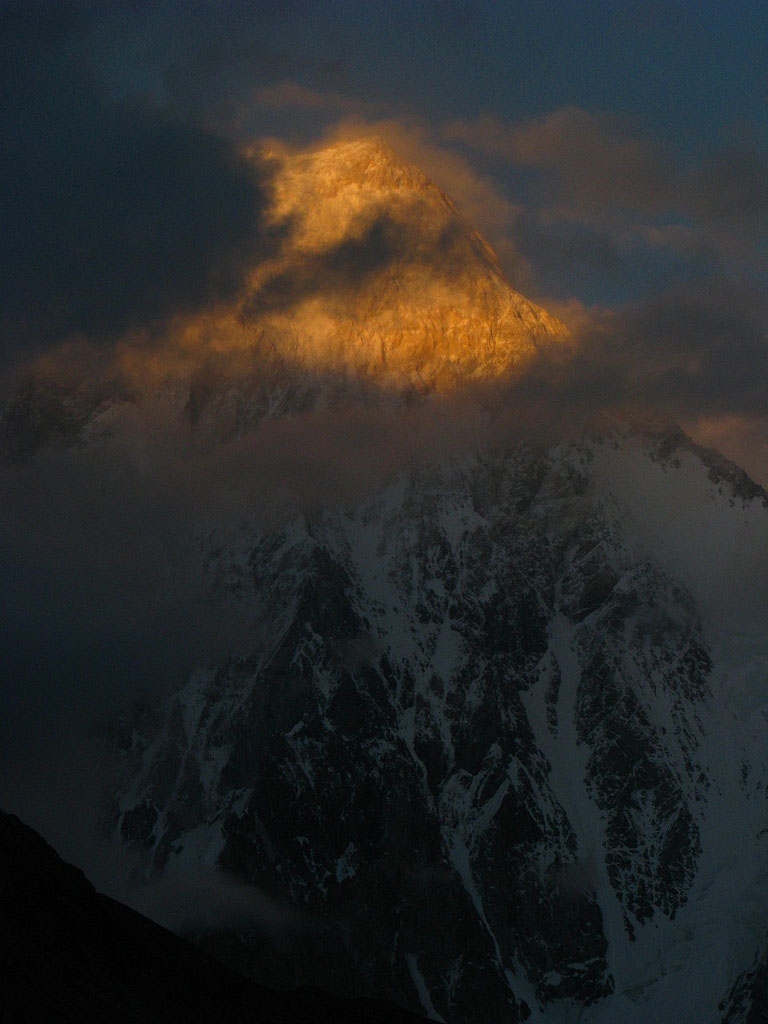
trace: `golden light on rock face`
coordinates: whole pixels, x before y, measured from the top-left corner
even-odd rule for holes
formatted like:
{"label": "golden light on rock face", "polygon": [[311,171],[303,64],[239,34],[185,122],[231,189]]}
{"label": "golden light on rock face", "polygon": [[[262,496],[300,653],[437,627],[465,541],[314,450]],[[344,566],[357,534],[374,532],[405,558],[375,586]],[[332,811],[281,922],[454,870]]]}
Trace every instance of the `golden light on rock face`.
{"label": "golden light on rock face", "polygon": [[[444,195],[420,170],[404,162],[379,138],[367,138],[298,154],[277,148],[253,150],[251,157],[274,170],[267,228],[280,241],[271,255],[252,266],[239,298],[191,315],[179,315],[163,323],[162,335],[134,331],[111,350],[109,371],[127,393],[150,395],[162,392],[184,396],[204,378],[206,390],[237,380],[241,388],[287,372],[316,373],[354,379],[387,392],[446,392],[463,383],[490,381],[514,373],[545,347],[562,348],[570,333],[561,322],[517,293],[504,278],[494,252]],[[72,360],[63,350],[48,357],[62,371]],[[105,357],[91,354],[88,358],[101,364]],[[92,373],[103,378],[103,368]]]}
{"label": "golden light on rock face", "polygon": [[240,311],[241,321],[289,345],[306,366],[354,372],[394,386],[410,384],[441,391],[463,381],[493,379],[532,358],[540,345],[563,341],[568,333],[564,325],[514,291],[504,278],[492,249],[462,218],[449,199],[417,169],[401,162],[386,144],[375,138],[347,142],[305,154],[270,153],[280,168],[275,180],[273,222],[288,227],[287,239],[280,256],[255,270]]}
{"label": "golden light on rock face", "polygon": [[[379,138],[366,138],[296,155],[279,149],[253,151],[254,159],[269,161],[275,170],[270,225],[283,240],[278,253],[252,269],[245,292],[236,304],[172,324],[164,357],[144,366],[141,376],[159,379],[164,371],[174,376],[204,356],[227,361],[230,369],[253,358],[275,357],[304,369],[340,373],[370,380],[383,387],[444,391],[462,382],[490,380],[509,373],[529,360],[543,346],[562,343],[569,335],[565,325],[515,292],[504,278],[492,249],[463,219],[449,199],[419,169],[402,162]],[[124,366],[137,363],[137,354],[125,352]]]}

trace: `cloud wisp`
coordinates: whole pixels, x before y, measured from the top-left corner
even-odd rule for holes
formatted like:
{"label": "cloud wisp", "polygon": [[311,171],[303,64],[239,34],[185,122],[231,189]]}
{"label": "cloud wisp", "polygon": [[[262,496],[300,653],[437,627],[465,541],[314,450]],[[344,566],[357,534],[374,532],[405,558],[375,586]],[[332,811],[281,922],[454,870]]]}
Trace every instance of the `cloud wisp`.
{"label": "cloud wisp", "polygon": [[[546,283],[556,286],[562,299],[566,289],[583,296],[585,275],[610,295],[611,263],[626,263],[624,292],[635,297],[677,279],[692,278],[713,271],[766,275],[764,249],[768,225],[768,194],[765,186],[768,155],[749,134],[724,140],[720,148],[708,154],[684,158],[650,132],[610,113],[567,106],[526,122],[511,123],[491,114],[450,122],[442,127],[443,140],[491,162],[499,176],[521,186],[527,197],[522,221],[521,248]],[[655,260],[658,272],[649,274]],[[570,265],[571,279],[565,278]]]}

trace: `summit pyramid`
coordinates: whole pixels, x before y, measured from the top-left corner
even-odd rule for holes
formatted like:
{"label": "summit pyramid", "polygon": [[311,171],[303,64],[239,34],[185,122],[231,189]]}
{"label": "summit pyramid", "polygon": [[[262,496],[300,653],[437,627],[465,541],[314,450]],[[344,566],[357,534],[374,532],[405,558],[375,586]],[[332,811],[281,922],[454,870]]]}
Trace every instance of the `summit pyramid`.
{"label": "summit pyramid", "polygon": [[492,248],[467,222],[449,198],[417,168],[402,161],[386,143],[374,136],[298,153],[260,146],[246,155],[266,181],[263,226],[270,241],[244,275],[244,284],[236,297],[199,313],[179,316],[147,336],[127,336],[116,345],[108,361],[99,346],[56,349],[35,364],[0,418],[0,433],[7,448],[19,454],[56,438],[80,437],[119,406],[167,401],[217,437],[230,437],[249,429],[265,417],[359,402],[387,403],[515,377],[540,353],[567,345],[570,333],[560,321],[518,293],[506,279]]}
{"label": "summit pyramid", "polygon": [[431,390],[444,390],[470,380],[488,380],[510,372],[536,354],[538,347],[567,337],[564,325],[516,292],[506,280],[491,247],[464,219],[450,199],[418,169],[403,162],[387,144],[375,137],[341,143],[300,155],[270,154],[278,162],[272,215],[276,223],[292,225],[286,243],[277,259],[257,268],[243,310],[246,320],[292,336],[302,359],[315,367],[341,369],[374,378],[396,387],[409,383]]}

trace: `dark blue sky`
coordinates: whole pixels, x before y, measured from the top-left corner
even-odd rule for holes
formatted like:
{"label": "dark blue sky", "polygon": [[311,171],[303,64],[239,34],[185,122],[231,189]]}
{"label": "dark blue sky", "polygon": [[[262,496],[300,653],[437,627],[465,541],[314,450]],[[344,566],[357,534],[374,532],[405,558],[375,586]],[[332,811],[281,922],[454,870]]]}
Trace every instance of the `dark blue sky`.
{"label": "dark blue sky", "polygon": [[695,150],[719,143],[722,134],[742,122],[752,125],[766,142],[764,111],[768,94],[764,49],[768,38],[768,8],[759,2],[685,2],[642,0],[618,2],[516,2],[403,0],[391,3],[279,3],[269,20],[272,45],[290,54],[304,54],[317,61],[337,62],[349,72],[348,84],[369,99],[382,99],[405,110],[414,109],[428,117],[472,116],[485,110],[513,120],[541,115],[559,106],[574,105],[628,115],[678,145]]}
{"label": "dark blue sky", "polygon": [[[749,126],[764,144],[768,140],[764,112],[768,95],[765,48],[768,37],[768,8],[757,0],[683,2],[679,0],[612,0],[604,2],[546,0],[534,3],[512,0],[369,0],[363,3],[317,0],[269,3],[211,2],[113,4],[112,73],[124,82],[156,88],[164,66],[187,59],[214,71],[219,53],[222,77],[258,80],[289,75],[315,87],[332,89],[432,119],[474,116],[488,110],[510,120],[540,116],[566,104],[626,115],[677,146],[694,151],[718,144],[731,129]],[[94,4],[95,10],[108,13],[110,4]]]}

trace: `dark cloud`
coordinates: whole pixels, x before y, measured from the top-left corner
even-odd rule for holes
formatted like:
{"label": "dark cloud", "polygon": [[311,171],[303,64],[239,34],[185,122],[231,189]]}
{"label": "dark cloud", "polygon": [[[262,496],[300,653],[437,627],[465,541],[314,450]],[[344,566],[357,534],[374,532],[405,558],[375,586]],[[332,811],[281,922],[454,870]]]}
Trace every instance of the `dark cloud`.
{"label": "dark cloud", "polygon": [[656,138],[649,129],[605,111],[591,111],[569,105],[523,123],[507,122],[490,114],[446,123],[440,131],[444,141],[458,143],[503,165],[536,171],[538,177],[530,178],[533,201],[552,203],[554,199],[566,210],[587,212],[600,219],[613,207],[652,217],[672,213],[737,224],[747,218],[758,218],[764,230],[768,203],[766,180],[768,155],[749,132],[702,156],[687,160]]}
{"label": "dark cloud", "polygon": [[131,328],[145,328],[172,314],[197,310],[214,301],[231,297],[240,286],[245,271],[272,243],[262,221],[269,188],[265,173],[244,162],[227,142],[194,125],[169,119],[146,101],[109,99],[78,52],[77,33],[87,20],[81,10],[70,5],[13,5],[3,10],[0,34],[0,185],[0,333],[5,346],[27,349],[79,331],[96,338],[111,338]]}
{"label": "dark cloud", "polygon": [[611,113],[589,111],[573,106],[566,106],[535,119],[521,123],[507,123],[492,115],[484,115],[472,120],[458,120],[445,125],[441,133],[446,140],[465,144],[491,158],[523,168],[533,169],[544,176],[536,188],[541,194],[556,192],[562,202],[575,203],[581,209],[602,208],[613,203],[652,211],[667,206],[676,192],[675,166],[651,136],[641,134],[622,119]]}
{"label": "dark cloud", "polygon": [[630,309],[623,314],[620,335],[628,369],[639,381],[651,399],[671,410],[677,409],[690,415],[694,410],[716,412],[737,410],[744,413],[764,412],[768,406],[768,312],[763,298],[751,288],[722,279],[709,279],[667,293],[637,309]]}
{"label": "dark cloud", "polygon": [[405,259],[413,249],[414,231],[385,212],[356,230],[353,224],[348,236],[336,245],[318,252],[300,255],[291,261],[291,265],[275,274],[246,304],[245,315],[253,316],[288,308],[315,295],[331,296],[349,293],[360,287],[391,264]]}
{"label": "dark cloud", "polygon": [[447,224],[436,236],[418,222],[418,209],[412,222],[399,219],[385,210],[371,217],[364,217],[359,224],[352,223],[348,235],[341,242],[314,253],[301,253],[291,258],[290,265],[276,272],[245,304],[244,313],[247,317],[257,317],[264,314],[288,309],[315,296],[339,299],[349,298],[361,288],[376,287],[374,279],[391,267],[402,273],[404,267],[420,263],[430,268],[435,275],[449,279],[460,276],[472,254],[468,253],[468,240],[459,223],[454,221]]}
{"label": "dark cloud", "polygon": [[[157,693],[180,681],[192,665],[217,653],[226,654],[237,640],[237,614],[212,605],[195,572],[194,533],[189,504],[194,502],[195,483],[185,475],[195,468],[179,454],[172,460],[156,435],[153,442],[161,449],[149,472],[142,473],[131,453],[112,446],[86,451],[55,449],[39,455],[36,461],[2,467],[3,500],[0,549],[4,583],[1,599],[3,702],[8,710],[2,725],[4,753],[26,743],[44,743],[40,725],[104,715],[129,695],[146,688]],[[19,724],[28,720],[34,734],[19,733]],[[128,433],[122,440],[139,444],[139,438]],[[12,722],[16,733],[4,734]],[[215,502],[215,494],[208,493],[205,500]]]}
{"label": "dark cloud", "polygon": [[203,124],[228,137],[243,140],[270,133],[306,142],[317,136],[317,118],[302,118],[297,110],[289,120],[271,104],[259,101],[258,94],[286,81],[309,94],[318,90],[326,95],[326,116],[338,116],[350,100],[341,93],[355,94],[348,57],[334,48],[317,53],[311,32],[306,38],[284,30],[290,21],[300,24],[317,6],[316,0],[289,0],[279,3],[229,1],[224,4],[190,0],[181,6],[174,0],[144,0],[129,6],[116,0],[99,4],[99,16],[92,21],[84,46],[104,79],[118,95],[152,94],[179,117]]}
{"label": "dark cloud", "polygon": [[[178,18],[178,9],[166,8],[166,22],[157,14],[157,7],[152,10],[153,18],[149,25],[150,39],[164,28],[174,34],[175,40],[163,53],[159,74],[166,95],[175,109],[218,123],[230,124],[236,119],[240,108],[248,103],[253,90],[290,75],[313,78],[305,62],[272,48],[265,40],[268,12],[263,5],[256,5],[247,11],[247,18],[243,17],[246,7],[224,19],[211,5],[198,5],[188,12],[182,22]],[[323,62],[317,74],[326,83],[335,75],[329,62]],[[342,64],[338,63],[337,76],[343,78]]]}
{"label": "dark cloud", "polygon": [[[563,108],[535,121],[518,126],[505,126],[481,120],[475,125],[464,125],[464,135],[492,152],[492,139],[505,140],[504,154],[511,163],[541,171],[544,175],[537,188],[550,205],[554,197],[564,208],[590,214],[599,222],[615,217],[615,208],[667,224],[674,218],[700,225],[701,229],[747,233],[748,244],[753,244],[756,236],[768,232],[768,154],[749,133],[695,159],[688,161],[647,134],[609,114],[588,112],[577,108]],[[455,129],[458,138],[462,137],[461,125]]]}
{"label": "dark cloud", "polygon": [[537,392],[543,405],[552,407],[553,421],[565,423],[575,413],[582,423],[602,414],[640,414],[656,419],[685,421],[727,415],[764,418],[768,402],[768,308],[758,292],[725,279],[712,278],[675,287],[641,304],[629,305],[620,311],[598,310],[587,316],[575,332],[573,346],[554,356],[547,352],[513,387],[523,394]]}
{"label": "dark cloud", "polygon": [[746,237],[747,243],[753,243],[756,236],[765,236],[768,231],[768,152],[759,148],[750,138],[732,143],[699,168],[693,169],[689,174],[689,187],[687,193],[692,211],[717,226],[728,226]]}
{"label": "dark cloud", "polygon": [[748,279],[764,288],[768,273],[765,258],[768,229],[768,152],[750,130],[734,131],[707,152],[681,152],[655,136],[648,126],[605,112],[566,106],[523,122],[506,121],[492,114],[449,122],[440,130],[443,142],[472,154],[481,167],[485,165],[501,188],[518,197],[523,209],[510,227],[516,249],[529,267],[531,285],[536,295],[562,300],[575,295],[583,301],[617,306],[646,300],[652,294],[715,276]]}
{"label": "dark cloud", "polygon": [[671,231],[647,231],[640,225],[618,227],[595,219],[530,209],[520,214],[515,224],[515,244],[528,265],[534,268],[537,289],[550,299],[565,300],[577,294],[583,303],[598,302],[608,292],[615,303],[631,301],[657,292],[675,278],[684,279],[700,273],[707,268],[706,253],[696,251],[695,242],[687,249],[688,237],[676,237]]}

